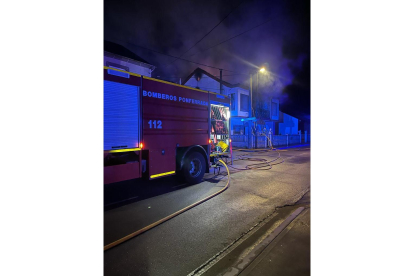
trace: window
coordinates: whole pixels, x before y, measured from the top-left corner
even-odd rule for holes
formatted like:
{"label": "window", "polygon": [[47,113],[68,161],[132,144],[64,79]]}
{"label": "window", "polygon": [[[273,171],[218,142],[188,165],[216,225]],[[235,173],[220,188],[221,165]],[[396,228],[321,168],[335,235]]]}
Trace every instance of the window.
{"label": "window", "polygon": [[233,93],[234,94],[230,94],[231,106],[231,110],[234,111],[235,109],[235,94]]}
{"label": "window", "polygon": [[278,117],[278,103],[274,102],[272,102],[272,108],[271,106],[272,112],[272,116],[274,117]]}
{"label": "window", "polygon": [[248,112],[249,110],[249,96],[244,94],[240,94],[240,111],[243,111]]}

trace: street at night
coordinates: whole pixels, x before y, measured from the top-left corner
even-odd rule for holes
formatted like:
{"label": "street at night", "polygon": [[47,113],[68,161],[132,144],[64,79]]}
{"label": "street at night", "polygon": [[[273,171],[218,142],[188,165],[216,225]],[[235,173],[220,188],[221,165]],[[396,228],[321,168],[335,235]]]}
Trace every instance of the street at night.
{"label": "street at night", "polygon": [[[187,275],[191,273],[198,275],[220,275],[230,271],[239,259],[258,248],[263,240],[293,212],[302,205],[310,211],[310,147],[306,145],[277,151],[249,152],[236,151],[235,160],[240,154],[258,158],[274,159],[280,155],[277,164],[259,169],[240,171],[230,168],[230,185],[228,189],[211,199],[125,242],[105,251],[105,275]],[[206,174],[204,182],[190,186],[185,185],[181,188],[164,193],[169,184],[172,188],[178,184],[174,177],[164,178],[162,183],[155,183],[153,189],[161,194],[110,209],[104,212],[104,221],[105,245],[144,227],[168,215],[221,189],[227,182],[227,173],[223,167],[220,175]],[[296,243],[297,254],[304,256],[300,264],[293,264],[297,257],[292,256],[276,266],[265,275],[271,275],[276,271],[290,271],[295,273],[286,275],[308,275],[310,270],[310,242],[309,238],[310,226],[308,221],[307,232],[301,233],[299,238],[309,239],[299,247]],[[254,161],[234,161],[233,167],[243,168]],[[232,254],[233,263],[219,263],[223,258]],[[146,185],[136,181],[127,185]],[[234,252],[240,252],[236,256]]]}
{"label": "street at night", "polygon": [[123,2],[104,0],[104,60],[103,65],[104,93],[104,274],[112,275],[310,275],[310,160],[311,156],[310,75],[310,1],[253,1],[249,0],[178,2],[160,0],[138,4],[132,0]]}
{"label": "street at night", "polygon": [[2,38],[1,143],[2,147],[1,186],[2,250],[0,275],[211,276],[288,276],[413,275],[412,260],[414,241],[411,224],[413,148],[410,143],[411,132],[414,51],[412,1],[240,0],[180,0],[26,1],[5,1],[0,10]]}
{"label": "street at night", "polygon": [[142,3],[130,0],[124,2],[105,0],[104,13],[104,52],[103,69],[104,91],[104,230],[104,274],[109,275],[258,275],[310,275],[310,151],[311,147],[310,84],[310,1],[285,1],[251,0],[175,2],[161,0]]}

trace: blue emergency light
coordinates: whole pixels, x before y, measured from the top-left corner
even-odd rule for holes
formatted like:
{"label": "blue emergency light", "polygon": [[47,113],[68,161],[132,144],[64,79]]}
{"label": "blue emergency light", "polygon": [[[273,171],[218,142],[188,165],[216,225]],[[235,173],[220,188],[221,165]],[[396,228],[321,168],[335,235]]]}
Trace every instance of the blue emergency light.
{"label": "blue emergency light", "polygon": [[256,121],[256,117],[252,117],[250,118],[246,118],[240,120],[242,121]]}

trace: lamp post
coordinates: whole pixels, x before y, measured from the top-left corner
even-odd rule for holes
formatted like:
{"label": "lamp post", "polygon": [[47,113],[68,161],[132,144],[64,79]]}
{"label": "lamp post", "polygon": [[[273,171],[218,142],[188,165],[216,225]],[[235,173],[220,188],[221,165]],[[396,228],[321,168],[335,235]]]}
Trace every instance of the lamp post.
{"label": "lamp post", "polygon": [[[250,73],[250,104],[249,117],[252,118],[253,116],[253,96],[252,98],[253,90],[253,76],[254,72],[252,73]],[[252,142],[250,137],[252,137],[252,124],[250,120],[249,121],[249,130],[248,143],[248,147],[249,149]],[[256,73],[257,80],[256,85],[256,88],[257,86],[256,93],[258,89],[258,84],[259,72],[262,73],[266,72],[266,70],[264,66],[254,73]],[[257,148],[257,137],[255,134],[255,148]]]}

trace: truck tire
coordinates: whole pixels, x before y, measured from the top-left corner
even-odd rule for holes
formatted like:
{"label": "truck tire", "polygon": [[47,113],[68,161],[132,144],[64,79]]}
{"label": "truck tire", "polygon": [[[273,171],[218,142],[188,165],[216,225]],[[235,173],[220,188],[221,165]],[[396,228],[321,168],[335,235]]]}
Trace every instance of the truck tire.
{"label": "truck tire", "polygon": [[185,179],[187,183],[192,184],[196,184],[201,182],[205,172],[206,167],[206,163],[204,158],[202,154],[194,151],[195,152],[191,152],[184,158],[183,171],[182,171]]}

